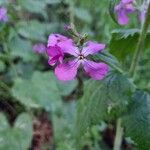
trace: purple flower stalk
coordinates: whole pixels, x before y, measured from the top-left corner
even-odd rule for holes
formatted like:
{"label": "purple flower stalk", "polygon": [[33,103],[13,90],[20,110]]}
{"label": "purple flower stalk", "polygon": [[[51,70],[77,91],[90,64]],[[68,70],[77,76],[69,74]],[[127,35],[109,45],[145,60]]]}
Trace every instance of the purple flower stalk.
{"label": "purple flower stalk", "polygon": [[34,51],[41,54],[42,52],[43,54],[46,50],[46,46],[42,43],[38,43],[34,45],[33,48]]}
{"label": "purple flower stalk", "polygon": [[128,14],[132,13],[136,10],[135,9],[133,5],[134,0],[121,0],[119,4],[115,7],[115,12],[116,10],[118,18],[118,22],[120,25],[124,25],[128,24],[129,20]]}
{"label": "purple flower stalk", "polygon": [[5,7],[0,7],[0,22],[7,22],[8,21],[7,10]]}
{"label": "purple flower stalk", "polygon": [[[49,36],[47,53],[49,57],[49,62],[50,66],[52,64],[50,63],[55,64],[57,61],[58,63],[55,69],[55,74],[59,80],[68,81],[73,79],[76,77],[79,66],[83,66],[83,67],[85,71],[92,79],[97,80],[101,80],[105,77],[108,72],[108,68],[109,69],[107,64],[100,62],[98,63],[90,60],[89,61],[87,57],[90,55],[95,54],[99,52],[105,48],[105,44],[101,44],[96,42],[90,41],[86,42],[82,48],[77,47],[74,43],[72,39],[68,39],[68,38],[58,34],[53,34]],[[64,59],[65,54],[69,54],[74,57],[66,62]],[[55,45],[51,47],[52,43],[55,44]],[[64,40],[60,40],[61,37]],[[56,39],[57,37],[57,41]]]}

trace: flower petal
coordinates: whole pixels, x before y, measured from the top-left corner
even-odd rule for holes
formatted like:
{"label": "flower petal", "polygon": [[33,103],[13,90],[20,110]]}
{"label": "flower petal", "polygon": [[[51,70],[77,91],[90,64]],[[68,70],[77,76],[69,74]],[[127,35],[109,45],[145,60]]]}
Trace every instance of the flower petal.
{"label": "flower petal", "polygon": [[134,8],[133,4],[127,4],[126,3],[125,8],[127,12],[127,13],[131,13],[135,11],[135,6]]}
{"label": "flower petal", "polygon": [[72,44],[70,40],[66,40],[68,41],[61,42],[57,45],[62,49],[63,53],[66,53],[77,57],[79,53],[78,47],[74,46],[73,43]]}
{"label": "flower petal", "polygon": [[47,48],[47,52],[48,56],[53,57],[57,56],[58,55],[63,55],[63,52],[62,52],[60,47],[56,45],[54,46],[50,46]]}
{"label": "flower petal", "polygon": [[129,20],[128,15],[127,17],[127,12],[123,9],[117,12],[118,14],[118,22],[120,25],[124,25],[128,24]]}
{"label": "flower petal", "polygon": [[59,64],[55,69],[55,74],[59,80],[67,81],[72,80],[74,79],[77,73],[77,69],[78,69],[80,63],[79,63],[77,59],[75,59],[70,61],[67,63]]}
{"label": "flower petal", "polygon": [[103,63],[98,63],[88,60],[86,60],[83,64],[85,70],[88,75],[91,76],[92,79],[97,80],[101,80],[105,77],[108,72],[109,68],[107,64]]}
{"label": "flower petal", "polygon": [[5,22],[7,22],[8,21],[7,10],[5,7],[0,7],[0,21]]}
{"label": "flower petal", "polygon": [[85,44],[87,45],[83,48],[82,53],[83,54],[85,55],[83,56],[87,56],[87,55],[96,53],[104,49],[105,48],[105,44],[103,44],[91,41],[89,41]]}
{"label": "flower petal", "polygon": [[79,51],[77,47],[75,46],[73,45],[75,45],[72,39],[71,39],[59,34],[51,34],[48,39],[48,46],[47,44],[48,48],[50,46],[54,46],[56,45],[60,47],[63,53],[67,53],[73,55],[73,56],[77,56],[77,53],[79,53]]}
{"label": "flower petal", "polygon": [[49,57],[48,63],[50,64],[48,65],[56,65],[54,64],[58,62],[62,63],[64,55],[61,50],[59,46],[58,48],[57,44],[56,46],[49,46],[47,49],[47,53]]}
{"label": "flower petal", "polygon": [[49,47],[50,46],[54,46],[60,42],[62,42],[68,40],[68,38],[60,34],[50,34],[48,39],[48,43],[47,46]]}

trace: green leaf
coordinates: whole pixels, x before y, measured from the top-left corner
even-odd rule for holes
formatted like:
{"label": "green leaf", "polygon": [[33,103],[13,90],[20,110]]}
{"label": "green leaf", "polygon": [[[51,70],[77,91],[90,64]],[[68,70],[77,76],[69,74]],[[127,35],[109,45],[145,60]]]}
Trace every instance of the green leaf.
{"label": "green leaf", "polygon": [[75,122],[76,109],[76,105],[75,101],[71,101],[66,103],[65,102],[63,103],[62,108],[63,108],[59,115],[57,114],[53,114],[52,119],[53,117],[53,124],[55,128],[54,129],[54,134],[56,149],[61,150],[75,150],[73,143],[74,142],[74,138],[73,134]]}
{"label": "green leaf", "polygon": [[23,9],[32,13],[39,13],[44,14],[45,10],[46,3],[42,2],[44,1],[32,0],[18,0],[18,3]]}
{"label": "green leaf", "polygon": [[134,89],[134,88],[130,82],[125,75],[119,74],[121,73],[112,72],[102,81],[89,81],[85,84],[84,95],[79,104],[77,118],[77,136],[79,140],[81,137],[92,124],[96,124],[100,122],[103,119],[110,118],[116,118],[121,115],[125,112],[130,101],[130,97]]}
{"label": "green leaf", "polygon": [[18,23],[17,26],[18,33],[24,37],[29,39],[39,41],[44,41],[42,42],[46,41],[45,32],[45,28],[44,24],[41,23],[37,21],[33,20],[32,21],[26,22],[23,21]]}
{"label": "green leaf", "polygon": [[92,58],[96,61],[101,60],[105,62],[113,64],[119,66],[119,63],[117,59],[107,51],[106,50],[101,52],[99,53],[101,54],[93,55]]}
{"label": "green leaf", "polygon": [[7,120],[5,116],[1,113],[0,114],[0,121],[1,119],[0,126],[0,132],[1,132],[6,129],[9,128],[9,125]]}
{"label": "green leaf", "polygon": [[107,64],[113,69],[119,71],[121,73],[123,73],[123,71],[120,67],[120,64],[116,58],[107,51],[106,50],[104,51],[99,54],[90,56],[92,60],[93,59],[95,61],[101,61]]}
{"label": "green leaf", "polygon": [[30,39],[34,41],[39,41],[46,42],[47,38],[46,40],[46,35],[56,31],[58,27],[58,23],[55,22],[51,23],[42,23],[36,20],[34,20],[26,22],[22,21],[18,22],[16,26],[18,33],[22,36],[28,39]]}
{"label": "green leaf", "polygon": [[[48,111],[54,111],[60,108],[61,106],[61,96],[64,95],[70,94],[74,89],[76,85],[76,81],[73,81],[69,83],[63,84],[65,83],[59,83],[52,72],[43,72],[45,73],[38,72],[34,72],[34,73],[31,79],[27,80],[19,79],[15,80],[15,83],[12,89],[12,93],[14,97],[16,97],[19,101],[25,105],[30,108],[35,107],[39,107],[44,108]],[[62,91],[62,87],[64,88]]]}
{"label": "green leaf", "polygon": [[[120,61],[124,60],[128,57],[133,55],[135,49],[137,44],[140,31],[139,29],[125,29],[123,30],[114,30],[112,33],[112,37],[110,41],[109,48],[111,53],[116,56],[119,60]],[[150,38],[150,32],[148,32],[145,43],[145,48],[149,48],[150,46],[149,42]]]}
{"label": "green leaf", "polygon": [[11,54],[12,58],[20,57],[21,58],[26,62],[27,61],[35,61],[37,58],[32,49],[32,45],[31,42],[21,38],[22,37],[16,36],[13,38],[12,38],[8,44],[8,46],[11,51],[10,52],[10,56]]}
{"label": "green leaf", "polygon": [[124,118],[124,124],[126,128],[127,136],[129,136],[136,142],[137,146],[140,150],[148,150],[150,146],[150,94],[142,91],[136,91],[133,97],[133,99],[132,103],[129,107],[128,115],[125,117]]}
{"label": "green leaf", "polygon": [[73,81],[65,82],[58,81],[57,85],[61,95],[64,96],[68,95],[72,92],[74,92],[72,91],[76,88],[77,84],[77,80],[71,80]]}
{"label": "green leaf", "polygon": [[15,123],[14,127],[10,127],[8,124],[7,120],[1,113],[0,118],[1,119],[0,126],[0,149],[5,150],[3,149],[12,150],[12,149],[19,150],[25,150],[29,148],[32,138],[32,121],[29,115],[27,114],[21,114],[17,119]]}
{"label": "green leaf", "polygon": [[0,72],[3,72],[4,71],[6,67],[3,61],[0,60]]}
{"label": "green leaf", "polygon": [[0,0],[0,6],[2,5],[6,5],[10,2],[7,0]]}
{"label": "green leaf", "polygon": [[90,23],[92,22],[92,17],[90,13],[87,9],[81,8],[75,8],[75,14],[77,18],[85,22]]}
{"label": "green leaf", "polygon": [[43,0],[46,2],[44,3],[51,4],[56,4],[61,3],[61,0]]}

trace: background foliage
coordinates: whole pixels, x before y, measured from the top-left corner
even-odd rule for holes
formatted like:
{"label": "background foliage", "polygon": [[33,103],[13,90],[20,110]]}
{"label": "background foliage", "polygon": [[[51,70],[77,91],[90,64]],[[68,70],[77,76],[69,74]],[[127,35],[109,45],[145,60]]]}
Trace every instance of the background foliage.
{"label": "background foliage", "polygon": [[[29,149],[38,150],[73,150],[77,149],[90,150],[109,150],[113,149],[116,129],[116,121],[118,117],[122,117],[123,121],[124,133],[121,150],[148,150],[150,145],[150,82],[149,78],[150,66],[150,42],[149,44],[150,35],[149,30],[146,38],[144,51],[138,67],[138,70],[133,84],[133,79],[129,78],[128,71],[140,32],[140,23],[137,16],[133,16],[129,25],[122,27],[115,23],[109,14],[109,7],[110,1],[102,0],[36,0],[0,0],[0,6],[8,8],[9,21],[5,23],[0,23],[0,150],[25,150]],[[52,33],[59,33],[70,36],[64,29],[64,25],[72,22],[73,21],[78,31],[82,34],[87,33],[89,39],[100,41],[107,44],[107,50],[91,59],[107,62],[110,66],[110,71],[106,78],[102,81],[93,81],[82,74],[83,84],[80,84],[81,81],[77,79],[68,83],[60,82],[55,78],[52,67],[48,66],[47,61],[47,56],[44,54],[39,54],[33,51],[33,45],[40,42],[46,45],[47,41],[48,35]],[[140,0],[138,2],[140,6]]]}

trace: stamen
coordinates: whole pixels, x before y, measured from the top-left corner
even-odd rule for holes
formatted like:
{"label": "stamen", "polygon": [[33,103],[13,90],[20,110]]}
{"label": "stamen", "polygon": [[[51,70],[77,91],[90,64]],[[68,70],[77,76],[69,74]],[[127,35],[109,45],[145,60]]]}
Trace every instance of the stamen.
{"label": "stamen", "polygon": [[82,60],[86,58],[82,55],[79,55],[79,60]]}

